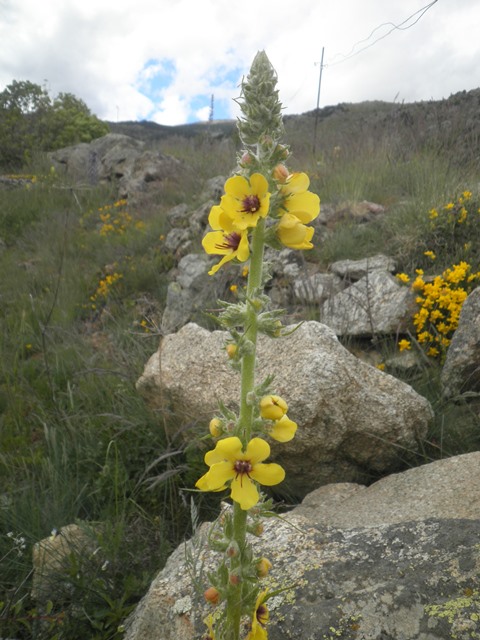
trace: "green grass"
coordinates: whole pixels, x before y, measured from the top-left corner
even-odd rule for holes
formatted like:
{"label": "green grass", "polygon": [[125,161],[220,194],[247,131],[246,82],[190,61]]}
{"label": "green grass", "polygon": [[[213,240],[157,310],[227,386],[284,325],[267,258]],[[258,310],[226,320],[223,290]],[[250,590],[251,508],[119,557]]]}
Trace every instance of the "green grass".
{"label": "green grass", "polygon": [[[175,263],[162,244],[169,207],[184,201],[197,208],[205,180],[235,167],[235,142],[203,136],[187,137],[163,137],[154,148],[177,157],[188,169],[180,189],[172,182],[155,201],[144,201],[137,209],[131,205],[114,207],[115,195],[112,187],[74,188],[54,176],[31,186],[1,192],[0,235],[6,245],[0,255],[0,538],[0,636],[45,639],[121,638],[118,628],[172,549],[191,532],[190,494],[183,489],[192,487],[202,469],[201,454],[194,447],[186,450],[180,432],[186,427],[167,408],[153,410],[139,397],[134,385],[159,341],[158,329],[165,302],[169,270]],[[441,269],[466,256],[478,270],[479,224],[455,230],[431,227],[428,210],[442,206],[468,188],[478,203],[476,165],[451,163],[450,155],[430,146],[402,142],[397,129],[362,138],[355,123],[345,124],[339,116],[320,123],[316,157],[311,154],[311,117],[288,121],[287,132],[293,152],[292,169],[306,171],[324,204],[372,200],[387,206],[388,214],[375,223],[338,225],[306,258],[326,268],[333,260],[362,258],[382,251],[396,258],[399,269],[413,274],[415,268]],[[471,404],[454,405],[442,399],[439,379],[441,365],[435,362],[403,377],[432,403],[436,415],[422,452],[413,459],[415,464],[478,449],[480,442],[479,416]],[[83,523],[102,553],[86,562],[73,552],[61,581],[60,595],[46,594],[48,615],[30,598],[32,544],[71,522]],[[101,213],[126,211],[131,217],[123,232],[102,232]],[[211,516],[217,502],[205,495],[197,505],[203,518]],[[428,263],[422,253],[433,246],[439,254],[436,265]],[[376,345],[386,354],[395,351],[395,339]],[[48,174],[45,164],[25,171]],[[473,248],[467,257],[462,247],[468,238]],[[25,537],[25,549],[19,548],[18,537]]]}

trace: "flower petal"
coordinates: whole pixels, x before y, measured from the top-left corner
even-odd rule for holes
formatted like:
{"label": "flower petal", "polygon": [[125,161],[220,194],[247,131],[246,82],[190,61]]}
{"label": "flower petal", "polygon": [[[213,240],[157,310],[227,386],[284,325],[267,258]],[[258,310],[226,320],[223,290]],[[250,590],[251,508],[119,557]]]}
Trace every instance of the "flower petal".
{"label": "flower petal", "polygon": [[246,453],[241,458],[245,460],[249,460],[252,465],[256,465],[257,463],[262,462],[270,455],[270,445],[264,440],[260,438],[252,438],[247,445]]}
{"label": "flower petal", "polygon": [[317,194],[310,192],[305,192],[292,195],[286,199],[283,206],[289,212],[297,216],[301,222],[306,223],[310,222],[317,217],[320,211],[320,199]]}
{"label": "flower petal", "polygon": [[286,182],[281,190],[283,194],[288,195],[307,191],[310,184],[309,178],[307,174],[302,172],[295,172],[288,177]]}
{"label": "flower petal", "polygon": [[273,463],[266,464],[258,463],[249,474],[252,479],[266,486],[272,486],[281,483],[285,477],[285,471],[279,464]]}
{"label": "flower petal", "polygon": [[213,491],[223,488],[228,481],[233,479],[236,474],[231,461],[224,461],[213,464],[207,474],[208,478],[205,480],[208,487],[208,490]]}
{"label": "flower petal", "polygon": [[224,188],[227,195],[232,197],[238,199],[242,200],[245,196],[251,193],[251,189],[249,184],[245,177],[241,176],[233,176],[226,181]]}
{"label": "flower petal", "polygon": [[240,505],[243,510],[248,510],[257,504],[259,499],[259,493],[255,485],[247,475],[242,474],[234,478],[231,484],[231,498]]}
{"label": "flower petal", "polygon": [[224,438],[218,441],[215,448],[218,452],[223,454],[223,459],[229,460],[233,462],[238,459],[242,451],[242,443],[240,439],[236,436],[232,436],[230,437]]}
{"label": "flower petal", "polygon": [[244,262],[249,259],[250,255],[250,251],[247,233],[242,233],[241,238],[236,255],[236,257],[240,262]]}
{"label": "flower petal", "polygon": [[222,255],[231,253],[232,249],[229,247],[225,247],[225,235],[223,231],[213,231],[208,233],[203,237],[202,241],[202,245],[206,253],[216,255]]}
{"label": "flower petal", "polygon": [[216,231],[221,230],[227,231],[229,232],[233,230],[231,218],[227,215],[223,208],[219,205],[216,205],[211,208],[209,215],[208,221],[211,228]]}
{"label": "flower petal", "polygon": [[251,192],[257,195],[261,199],[265,197],[268,191],[268,182],[264,176],[259,173],[254,173],[250,177]]}
{"label": "flower petal", "polygon": [[284,415],[281,419],[276,421],[268,434],[275,440],[281,442],[287,442],[293,439],[295,435],[297,428],[297,424],[293,421],[289,419],[287,415]]}

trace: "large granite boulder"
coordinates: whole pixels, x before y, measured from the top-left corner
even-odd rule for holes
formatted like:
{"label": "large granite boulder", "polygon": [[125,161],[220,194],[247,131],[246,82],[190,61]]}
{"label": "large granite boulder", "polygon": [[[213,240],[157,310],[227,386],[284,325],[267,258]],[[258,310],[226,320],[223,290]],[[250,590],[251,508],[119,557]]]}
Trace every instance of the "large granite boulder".
{"label": "large granite boulder", "polygon": [[[269,601],[271,620],[267,630],[270,640],[301,638],[320,640],[339,638],[346,640],[465,640],[479,637],[480,619],[480,599],[478,590],[480,517],[480,452],[436,462],[384,479],[368,487],[333,485],[325,489],[325,495],[307,496],[304,503],[280,519],[266,520],[264,534],[253,542],[257,555],[271,558],[273,568],[264,584],[272,590],[292,586]],[[202,526],[193,539],[175,551],[135,611],[126,622],[125,640],[192,640],[203,637],[205,629],[202,621],[211,610],[204,602],[201,589],[209,585],[200,579],[196,590],[192,576],[192,561],[206,576],[218,560],[206,545],[209,524]]]}
{"label": "large granite boulder", "polygon": [[[420,440],[425,437],[432,410],[429,402],[406,384],[361,361],[346,350],[329,327],[313,321],[302,324],[288,335],[276,340],[259,336],[257,382],[263,381],[270,374],[275,375],[274,390],[289,403],[288,415],[300,425],[297,435],[288,445],[272,444],[272,457],[283,465],[287,472],[287,479],[279,488],[284,494],[302,497],[308,492],[326,483],[364,481],[372,474],[384,474],[400,468],[409,453],[416,451]],[[176,333],[164,337],[157,352],[149,360],[136,386],[151,405],[169,409],[176,415],[199,424],[197,432],[203,435],[220,402],[233,409],[238,407],[240,385],[239,374],[231,369],[224,347],[229,333],[222,331],[208,331],[191,322]]]}
{"label": "large granite boulder", "polygon": [[480,394],[480,287],[472,291],[463,304],[460,315],[458,328],[455,332],[448,350],[441,378],[444,395],[450,397],[463,395],[468,398],[474,396],[478,398]]}

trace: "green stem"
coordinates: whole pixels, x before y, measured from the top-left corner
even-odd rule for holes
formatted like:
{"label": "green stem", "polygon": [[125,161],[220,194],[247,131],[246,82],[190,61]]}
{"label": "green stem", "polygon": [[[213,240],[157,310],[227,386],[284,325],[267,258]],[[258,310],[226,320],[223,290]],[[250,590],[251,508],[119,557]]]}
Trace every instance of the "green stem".
{"label": "green stem", "polygon": [[[251,436],[254,408],[249,400],[250,395],[254,388],[255,377],[256,348],[258,328],[258,309],[255,304],[255,298],[259,293],[262,282],[265,220],[260,219],[252,235],[252,249],[247,288],[247,309],[245,325],[245,339],[249,346],[248,350],[242,358],[241,377],[241,389],[239,423],[239,435],[245,448]],[[233,535],[240,551],[239,555],[231,560],[232,573],[241,568],[246,545],[247,525],[247,511],[242,509],[236,501],[233,506]],[[239,640],[242,611],[243,584],[241,581],[237,588],[233,589],[227,600],[227,626],[233,640]]]}
{"label": "green stem", "polygon": [[245,326],[245,339],[248,345],[248,352],[242,357],[241,380],[240,413],[239,417],[240,431],[239,435],[245,447],[251,435],[253,416],[253,407],[249,403],[249,396],[254,389],[257,334],[257,310],[254,305],[255,297],[259,292],[262,281],[264,242],[264,233],[265,223],[264,219],[260,219],[257,224],[252,235],[252,248],[247,287],[247,308]]}

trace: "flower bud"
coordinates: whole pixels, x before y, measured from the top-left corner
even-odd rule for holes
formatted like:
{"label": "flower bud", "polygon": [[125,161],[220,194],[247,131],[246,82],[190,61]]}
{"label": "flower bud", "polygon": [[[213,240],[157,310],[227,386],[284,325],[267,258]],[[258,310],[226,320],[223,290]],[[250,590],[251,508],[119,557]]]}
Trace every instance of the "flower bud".
{"label": "flower bud", "polygon": [[236,586],[240,584],[241,582],[241,578],[238,574],[234,573],[233,573],[229,575],[229,583],[234,586]]}
{"label": "flower bud", "polygon": [[270,561],[266,558],[262,557],[257,563],[256,567],[257,575],[260,578],[266,577],[272,567],[272,565]]}
{"label": "flower bud", "polygon": [[226,550],[226,555],[231,558],[235,557],[239,555],[239,547],[237,542],[236,541],[232,541],[229,545]]}
{"label": "flower bud", "polygon": [[245,152],[244,152],[241,158],[240,163],[241,166],[247,166],[252,163],[252,159],[251,154],[247,151]]}
{"label": "flower bud", "polygon": [[258,537],[259,537],[263,534],[264,530],[264,526],[261,522],[257,522],[250,528],[250,532],[254,535]]}
{"label": "flower bud", "polygon": [[223,432],[221,420],[218,418],[214,418],[210,421],[209,426],[209,431],[212,437],[216,438],[217,437],[221,436]]}
{"label": "flower bud", "polygon": [[234,358],[238,350],[238,346],[235,344],[234,344],[231,343],[226,346],[226,351],[229,358],[232,359]]}
{"label": "flower bud", "polygon": [[214,605],[218,604],[220,600],[220,594],[216,588],[214,587],[209,587],[204,593],[205,600],[211,604]]}
{"label": "flower bud", "polygon": [[279,182],[284,183],[285,183],[289,175],[289,172],[287,168],[284,164],[279,163],[274,169],[273,172],[273,178]]}

